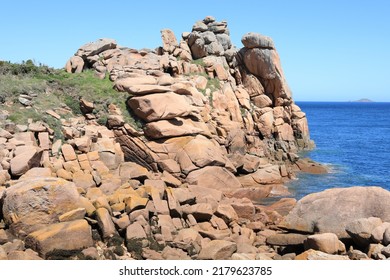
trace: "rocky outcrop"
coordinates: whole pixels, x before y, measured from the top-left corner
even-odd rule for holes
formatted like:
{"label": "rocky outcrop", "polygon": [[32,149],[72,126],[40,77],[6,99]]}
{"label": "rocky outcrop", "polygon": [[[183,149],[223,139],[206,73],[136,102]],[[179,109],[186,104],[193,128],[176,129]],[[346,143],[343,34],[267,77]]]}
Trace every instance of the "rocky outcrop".
{"label": "rocky outcrop", "polygon": [[[147,50],[137,51],[118,47],[113,40],[103,40],[81,47],[75,55],[83,58],[86,65],[98,71],[104,66],[117,90],[129,93],[128,106],[135,116],[144,122],[142,134],[123,124],[112,127],[116,137],[122,148],[126,160],[137,162],[149,170],[168,172],[180,180],[191,184],[199,181],[196,174],[203,174],[207,167],[223,166],[230,177],[236,177],[246,187],[259,187],[266,184],[280,184],[298,167],[303,166],[294,164],[299,158],[295,153],[300,150],[311,147],[306,117],[293,101],[272,39],[263,35],[251,33],[245,34],[242,39],[245,47],[238,51],[232,46],[226,22],[218,22],[212,17],[207,17],[202,21],[195,23],[190,33],[183,33],[179,44],[171,30],[165,29],[161,31],[163,46],[155,51]],[[256,165],[250,168],[248,159]],[[96,56],[102,58],[96,62]]]}
{"label": "rocky outcrop", "polygon": [[[161,30],[162,46],[154,50],[136,50],[119,46],[113,39],[102,39],[82,46],[66,64],[66,72],[75,73],[92,69],[99,78],[109,77],[115,89],[129,95],[123,101],[129,112],[123,112],[114,104],[107,104],[106,126],[96,124],[94,101],[81,96],[79,101],[81,116],[63,119],[52,109],[45,113],[61,122],[63,139],[54,141],[54,131],[44,122],[32,122],[22,130],[0,130],[0,193],[1,219],[5,220],[0,225],[0,258],[136,259],[292,259],[305,250],[323,251],[312,257],[312,251],[306,253],[305,258],[322,257],[326,254],[345,254],[341,242],[335,235],[320,236],[292,233],[276,226],[297,202],[293,199],[286,199],[269,206],[257,205],[263,198],[287,194],[286,188],[281,185],[298,171],[323,170],[313,163],[299,159],[298,152],[311,146],[306,116],[294,102],[283,73],[278,55],[271,38],[258,34],[248,33],[242,37],[244,48],[238,51],[232,44],[226,22],[207,17],[194,25],[191,32],[184,32],[179,41],[170,29]],[[383,223],[370,232],[383,246],[390,242],[389,231]],[[352,225],[347,227],[354,240],[366,240],[365,228]],[[380,248],[369,255],[383,254]]]}

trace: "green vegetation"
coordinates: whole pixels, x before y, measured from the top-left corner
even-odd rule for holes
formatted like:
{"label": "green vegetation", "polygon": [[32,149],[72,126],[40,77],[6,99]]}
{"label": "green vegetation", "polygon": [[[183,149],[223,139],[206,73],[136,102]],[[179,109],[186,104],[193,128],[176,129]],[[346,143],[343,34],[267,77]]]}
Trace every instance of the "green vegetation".
{"label": "green vegetation", "polygon": [[192,60],[191,63],[194,64],[199,65],[203,67],[205,67],[205,63],[203,59],[201,57],[200,59]]}
{"label": "green vegetation", "polygon": [[217,78],[212,78],[208,77],[207,85],[208,86],[206,87],[211,89],[211,91],[215,91],[221,89],[220,80]]}
{"label": "green vegetation", "polygon": [[[112,84],[108,77],[102,80],[97,78],[92,70],[88,70],[78,74],[72,74],[68,73],[62,69],[53,69],[43,65],[36,66],[33,61],[29,60],[20,64],[16,64],[0,60],[0,109],[7,110],[10,114],[9,119],[16,124],[27,124],[28,119],[35,121],[41,120],[47,123],[55,132],[55,137],[59,138],[61,134],[60,130],[61,126],[61,122],[44,113],[48,109],[54,110],[64,118],[70,118],[72,114],[77,116],[82,114],[79,104],[80,97],[94,103],[94,112],[98,123],[103,125],[107,122],[108,108],[109,104],[115,104],[123,113],[125,121],[137,128],[141,127],[142,123],[133,116],[128,110],[126,103],[128,97],[128,93],[118,92],[113,89]],[[30,107],[25,107],[19,103],[18,99],[21,94],[26,95],[33,96],[33,105]],[[65,110],[57,110],[55,109],[68,107],[72,113],[70,113]]]}

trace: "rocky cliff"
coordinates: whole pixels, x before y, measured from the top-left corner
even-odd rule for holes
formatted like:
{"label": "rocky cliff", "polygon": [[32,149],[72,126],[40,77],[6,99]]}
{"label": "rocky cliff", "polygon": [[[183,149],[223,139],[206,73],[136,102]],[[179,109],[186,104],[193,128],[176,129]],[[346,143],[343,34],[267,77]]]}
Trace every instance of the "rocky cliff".
{"label": "rocky cliff", "polygon": [[[231,44],[227,22],[218,22],[211,16],[194,24],[191,32],[183,33],[179,43],[171,30],[161,30],[162,48],[136,50],[119,46],[113,39],[103,39],[81,46],[65,66],[68,73],[94,72],[101,79],[108,76],[116,92],[110,88],[99,102],[90,94],[70,94],[68,86],[56,85],[52,76],[40,95],[23,91],[19,98],[22,113],[27,107],[43,115],[40,121],[29,120],[27,124],[15,124],[6,109],[15,105],[13,101],[4,101],[0,113],[0,164],[0,259],[55,259],[59,258],[90,259],[291,259],[303,251],[303,244],[316,229],[305,226],[305,235],[287,233],[276,227],[281,221],[286,230],[299,231],[302,211],[295,210],[284,220],[295,204],[295,199],[285,197],[271,206],[260,205],[263,198],[287,195],[289,190],[282,184],[300,170],[323,172],[323,167],[299,158],[298,152],[312,147],[305,115],[294,102],[283,73],[278,55],[272,40],[260,34],[248,33],[242,37],[243,48],[238,50]],[[67,105],[43,111],[39,101],[57,98],[56,91],[67,96]],[[333,253],[345,252],[336,235],[327,238],[335,242]],[[113,96],[128,96],[121,101],[122,107],[114,105]],[[55,123],[61,127],[61,137],[56,138]],[[369,218],[366,212],[359,218]]]}
{"label": "rocky cliff", "polygon": [[309,134],[306,116],[293,101],[291,92],[285,79],[278,54],[271,38],[256,33],[247,33],[242,38],[243,48],[239,50],[233,46],[229,36],[229,30],[225,21],[218,22],[212,17],[206,17],[203,21],[195,22],[191,32],[184,32],[179,43],[171,30],[165,29],[161,31],[163,46],[155,50],[135,50],[118,46],[114,40],[104,39],[82,46],[68,62],[65,69],[70,72],[79,72],[92,67],[99,76],[109,75],[117,90],[130,93],[127,102],[130,112],[143,123],[142,130],[126,129],[126,125],[115,116],[109,116],[108,125],[113,131],[125,154],[126,160],[135,162],[152,171],[168,172],[184,182],[224,190],[236,190],[242,187],[256,187],[260,185],[272,183],[282,183],[284,177],[292,176],[292,167],[298,159],[297,151],[312,147]]}

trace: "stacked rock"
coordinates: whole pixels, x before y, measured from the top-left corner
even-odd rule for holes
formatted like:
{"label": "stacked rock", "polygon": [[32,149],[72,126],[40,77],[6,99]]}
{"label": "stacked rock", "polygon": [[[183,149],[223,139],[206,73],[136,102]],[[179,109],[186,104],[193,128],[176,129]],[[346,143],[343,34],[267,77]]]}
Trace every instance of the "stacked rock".
{"label": "stacked rock", "polygon": [[227,21],[216,22],[214,17],[208,16],[203,21],[199,21],[194,24],[192,30],[191,34],[184,34],[184,39],[187,39],[188,44],[191,50],[193,58],[196,59],[202,58],[210,55],[221,56],[225,55],[225,51],[229,53],[232,48],[232,44],[229,35],[229,30],[227,27]]}

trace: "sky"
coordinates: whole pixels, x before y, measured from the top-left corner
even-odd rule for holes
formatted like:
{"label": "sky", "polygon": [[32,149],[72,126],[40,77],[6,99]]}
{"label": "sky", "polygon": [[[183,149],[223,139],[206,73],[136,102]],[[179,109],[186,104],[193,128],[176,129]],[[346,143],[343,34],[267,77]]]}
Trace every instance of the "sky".
{"label": "sky", "polygon": [[12,0],[3,2],[1,6],[0,60],[15,62],[31,59],[55,68],[62,68],[70,57],[84,44],[102,38],[114,38],[120,45],[137,49],[146,48],[154,48],[162,45],[160,30],[166,28],[173,30],[179,40],[182,32],[191,31],[192,25],[206,16],[213,15],[218,21],[227,20],[233,44],[238,48],[242,48],[241,37],[248,32],[255,32],[272,37],[280,56],[284,72],[296,101],[348,101],[367,98],[377,101],[390,102],[390,1],[382,0],[356,1],[338,0],[316,1],[312,0],[224,1],[203,0],[191,1],[133,1],[119,0],[103,1],[99,0],[33,1]]}

